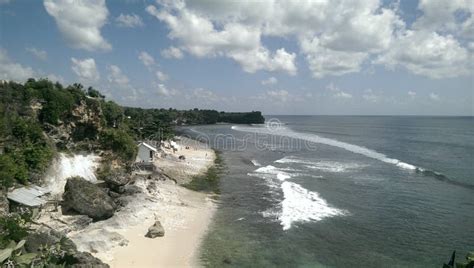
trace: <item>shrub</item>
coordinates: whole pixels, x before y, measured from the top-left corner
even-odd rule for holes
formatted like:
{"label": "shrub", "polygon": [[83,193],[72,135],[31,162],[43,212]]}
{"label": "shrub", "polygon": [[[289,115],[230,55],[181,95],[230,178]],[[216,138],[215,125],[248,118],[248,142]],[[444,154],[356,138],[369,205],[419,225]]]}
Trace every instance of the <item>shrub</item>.
{"label": "shrub", "polygon": [[6,187],[11,187],[15,181],[16,177],[17,169],[16,165],[12,158],[8,155],[0,155],[0,180],[1,186]]}
{"label": "shrub", "polygon": [[126,132],[122,130],[118,129],[107,129],[101,133],[100,141],[102,146],[106,149],[110,149],[115,153],[121,158],[126,161],[132,161],[136,155],[137,148],[135,143],[132,137]]}
{"label": "shrub", "polygon": [[31,215],[29,211],[24,213],[20,214],[13,213],[3,217],[0,217],[0,244],[3,245],[11,240],[18,242],[24,238],[28,235],[28,226]]}

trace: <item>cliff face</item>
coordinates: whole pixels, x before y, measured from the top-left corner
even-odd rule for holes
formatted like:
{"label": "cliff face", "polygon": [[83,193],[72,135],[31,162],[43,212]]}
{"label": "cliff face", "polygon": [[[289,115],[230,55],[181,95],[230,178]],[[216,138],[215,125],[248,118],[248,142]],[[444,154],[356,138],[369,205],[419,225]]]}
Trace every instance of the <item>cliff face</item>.
{"label": "cliff face", "polygon": [[92,99],[86,100],[88,101],[83,100],[71,110],[70,114],[63,121],[59,121],[58,125],[53,125],[48,123],[44,123],[44,130],[58,148],[71,150],[82,143],[87,142],[92,146],[91,142],[99,140],[99,134],[103,129],[103,115],[102,110],[98,101]]}

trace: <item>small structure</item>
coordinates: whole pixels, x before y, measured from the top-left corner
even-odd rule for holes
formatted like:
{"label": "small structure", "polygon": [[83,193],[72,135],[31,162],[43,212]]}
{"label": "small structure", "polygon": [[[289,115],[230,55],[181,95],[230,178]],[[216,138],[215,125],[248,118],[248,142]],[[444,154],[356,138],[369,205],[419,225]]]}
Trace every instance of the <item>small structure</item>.
{"label": "small structure", "polygon": [[180,148],[180,146],[174,141],[170,141],[170,146],[174,153],[178,151]]}
{"label": "small structure", "polygon": [[29,186],[15,189],[7,194],[8,199],[17,203],[24,206],[33,207],[38,207],[43,205],[48,201],[42,198],[43,196],[50,193],[49,189],[34,185],[33,186]]}
{"label": "small structure", "polygon": [[155,158],[155,152],[156,154],[158,150],[154,147],[144,142],[141,142],[138,146],[138,152],[135,163],[136,162],[138,162],[143,163],[141,162],[149,163],[153,162]]}

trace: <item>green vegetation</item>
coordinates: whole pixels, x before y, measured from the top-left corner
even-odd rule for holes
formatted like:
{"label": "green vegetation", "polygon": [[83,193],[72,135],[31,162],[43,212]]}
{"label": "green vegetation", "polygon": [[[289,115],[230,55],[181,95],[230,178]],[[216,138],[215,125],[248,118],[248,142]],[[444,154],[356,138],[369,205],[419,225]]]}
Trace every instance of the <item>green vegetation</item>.
{"label": "green vegetation", "polygon": [[75,84],[65,87],[60,84],[45,80],[30,79],[23,84],[12,82],[0,84],[0,187],[10,187],[16,183],[27,184],[40,178],[50,163],[56,150],[72,150],[76,144],[89,144],[78,149],[95,148],[113,151],[122,160],[126,162],[132,160],[135,154],[136,148],[133,138],[134,134],[127,125],[122,124],[124,116],[122,107],[110,101],[105,101],[104,96],[91,87],[84,91],[82,84]]}
{"label": "green vegetation", "polygon": [[159,139],[167,139],[173,137],[175,133],[173,127],[183,125],[211,124],[222,123],[251,124],[255,124],[264,123],[265,120],[261,113],[257,111],[246,113],[236,113],[220,112],[213,110],[201,110],[196,108],[191,110],[161,109],[147,109],[127,107],[123,110],[126,117],[125,120],[130,127],[137,139],[146,139],[150,138]]}
{"label": "green vegetation", "polygon": [[136,153],[136,144],[132,137],[128,133],[123,130],[117,129],[107,129],[101,133],[100,141],[104,149],[111,150],[124,160],[128,161],[132,161],[135,157]]}
{"label": "green vegetation", "polygon": [[27,236],[28,232],[29,222],[31,218],[31,214],[29,211],[21,214],[16,213],[12,213],[8,215],[0,217],[0,248],[4,247],[11,241],[17,242],[21,240]]}
{"label": "green vegetation", "polygon": [[[25,245],[30,238],[28,232],[28,228],[31,223],[30,215],[26,216],[17,214],[11,214],[7,216],[0,217],[0,266],[5,267],[69,267],[80,262],[76,255],[78,253],[76,247],[72,241],[64,236],[60,238],[58,242],[44,241],[45,244],[40,245],[37,251],[30,252],[25,249]],[[79,267],[89,267],[92,265],[79,265]]]}
{"label": "green vegetation", "polygon": [[[240,113],[230,113],[195,109],[183,111],[172,109],[148,109],[123,107],[105,98],[99,91],[91,87],[87,89],[77,83],[65,87],[59,83],[54,83],[46,79],[29,79],[24,83],[7,82],[0,84],[0,188],[9,187],[17,183],[26,184],[40,179],[57,151],[92,150],[109,150],[114,153],[113,157],[127,164],[134,160],[136,153],[136,141],[148,139],[161,140],[172,138],[175,134],[174,127],[178,125],[213,124],[220,122],[233,123],[263,123],[264,119],[260,112]],[[210,169],[208,177],[201,186],[197,186],[199,180],[196,180],[194,188],[214,188],[213,175],[218,170]]]}
{"label": "green vegetation", "polygon": [[243,113],[230,113],[220,112],[218,122],[232,123],[239,124],[263,124],[265,121],[264,117],[262,116],[261,112],[257,111],[251,111],[253,112]]}
{"label": "green vegetation", "polygon": [[190,183],[183,185],[187,188],[196,191],[207,192],[211,192],[216,194],[220,194],[219,185],[220,181],[220,177],[224,169],[224,162],[221,156],[221,152],[216,152],[216,158],[213,166],[209,168],[205,174],[196,176],[193,177]]}

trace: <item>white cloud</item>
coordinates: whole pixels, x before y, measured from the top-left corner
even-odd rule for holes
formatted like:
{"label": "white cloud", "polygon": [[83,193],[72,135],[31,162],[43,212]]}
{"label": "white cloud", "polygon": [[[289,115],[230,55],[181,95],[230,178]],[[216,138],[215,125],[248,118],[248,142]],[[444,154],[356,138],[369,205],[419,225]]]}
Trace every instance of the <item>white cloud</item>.
{"label": "white cloud", "polygon": [[174,89],[170,89],[163,84],[161,84],[161,83],[157,85],[157,93],[162,96],[166,97],[170,97],[175,96],[179,94],[179,91]]}
{"label": "white cloud", "polygon": [[337,99],[351,99],[352,97],[353,96],[349,93],[343,91],[336,86],[332,83],[331,83],[326,86],[326,87],[329,91],[333,93],[333,95],[332,96]]}
{"label": "white cloud", "polygon": [[262,45],[260,40],[261,30],[255,27],[233,22],[228,22],[217,28],[217,21],[206,15],[186,8],[184,2],[165,3],[163,8],[159,10],[154,6],[151,5],[146,8],[147,12],[154,16],[161,21],[167,24],[170,30],[168,37],[181,43],[180,47],[196,57],[211,57],[224,56],[235,60],[243,67],[244,71],[252,73],[259,70],[278,71],[285,71],[291,74],[296,74],[296,67],[294,62],[296,54],[288,52],[282,48],[272,52]]}
{"label": "white cloud", "polygon": [[267,49],[263,47],[260,47],[255,50],[247,51],[233,51],[228,53],[228,56],[232,58],[239,63],[240,63],[244,71],[251,73],[253,73],[259,70],[276,71],[280,70],[286,72],[291,75],[296,75],[297,69],[295,63],[296,53],[289,53],[283,48],[279,49],[273,54]]}
{"label": "white cloud", "polygon": [[64,78],[59,75],[51,74],[46,74],[40,70],[35,70],[28,66],[24,66],[20,64],[15,62],[11,59],[9,57],[6,51],[0,47],[0,79],[17,81],[18,82],[23,82],[30,78],[46,78],[54,82],[58,81],[62,83],[65,82]]}
{"label": "white cloud", "polygon": [[166,58],[171,58],[180,59],[184,57],[183,53],[179,48],[172,46],[170,46],[170,47],[161,51],[161,55]]}
{"label": "white cloud", "polygon": [[411,98],[415,98],[417,94],[416,92],[412,91],[408,91],[408,93],[407,93],[410,97]]}
{"label": "white cloud", "polygon": [[279,81],[274,77],[268,77],[270,78],[261,81],[261,84],[264,85],[273,85],[277,83]]}
{"label": "white cloud", "polygon": [[46,60],[48,55],[46,51],[38,49],[33,47],[28,47],[30,48],[26,48],[26,52],[27,51],[33,55],[37,58],[41,60]]}
{"label": "white cloud", "polygon": [[107,66],[108,75],[107,78],[109,82],[115,84],[120,85],[124,85],[124,86],[129,84],[129,79],[122,71],[118,66],[114,65],[111,65]]}
{"label": "white cloud", "polygon": [[434,93],[430,93],[429,96],[430,99],[434,101],[439,101],[440,99],[439,95],[438,95]]}
{"label": "white cloud", "polygon": [[416,74],[426,76],[432,78],[441,78],[454,77],[462,75],[467,75],[471,73],[470,67],[472,58],[467,50],[451,35],[442,36],[434,32],[418,31],[413,31],[409,30],[397,39],[387,53],[380,56],[375,62],[383,64],[390,68],[394,68],[398,66],[403,67]]}
{"label": "white cloud", "polygon": [[94,83],[98,81],[100,79],[100,75],[97,69],[95,61],[93,58],[87,58],[82,60],[74,58],[71,58],[72,63],[72,67],[71,67],[73,71],[78,77],[82,82],[90,83]]}
{"label": "white cloud", "polygon": [[157,77],[160,81],[165,81],[169,79],[169,76],[166,74],[160,71],[156,71],[156,73],[155,73]]}
{"label": "white cloud", "polygon": [[140,27],[144,26],[144,24],[140,16],[139,16],[135,14],[123,14],[121,13],[115,20],[118,26],[122,27],[133,28]]}
{"label": "white cloud", "polygon": [[[344,75],[361,71],[365,64],[382,64],[390,69],[400,65],[415,74],[434,78],[455,77],[472,72],[472,56],[466,56],[468,44],[473,43],[474,37],[474,20],[472,0],[443,0],[435,1],[421,0],[418,7],[421,13],[412,25],[407,25],[400,17],[399,4],[386,5],[380,0],[354,1],[335,0],[331,1],[312,1],[302,2],[289,0],[273,1],[236,1],[231,3],[223,1],[180,1],[157,1],[157,6],[149,5],[146,10],[168,26],[170,39],[178,44],[179,49],[198,57],[228,57],[239,63],[246,72],[255,72],[260,70],[275,71],[284,71],[290,74],[296,74],[296,54],[282,47],[275,51],[270,51],[263,42],[263,37],[276,37],[295,40],[299,45],[300,53],[306,60],[309,68],[315,78]],[[449,71],[448,66],[457,66]],[[164,55],[171,56],[167,51]]]}
{"label": "white cloud", "polygon": [[79,1],[69,0],[44,0],[44,5],[48,14],[54,18],[60,31],[67,41],[72,47],[91,51],[98,50],[109,50],[113,47],[102,37],[100,30],[106,22],[108,14],[108,10],[105,4],[105,0],[83,0]]}
{"label": "white cloud", "polygon": [[339,99],[348,99],[352,98],[352,95],[348,93],[343,91],[340,91],[338,92],[332,96]]}
{"label": "white cloud", "polygon": [[[418,29],[441,32],[452,32],[468,38],[469,35],[464,35],[473,29],[468,30],[474,21],[472,14],[474,10],[474,5],[471,0],[438,0],[434,1],[422,0],[419,3],[418,8],[423,14],[415,22],[413,26],[414,29]],[[462,12],[461,11],[471,15],[463,21],[456,18],[456,13]],[[470,38],[474,38],[471,34]]]}
{"label": "white cloud", "polygon": [[155,64],[155,59],[148,53],[144,51],[141,51],[138,57],[141,62],[147,67],[149,67]]}
{"label": "white cloud", "polygon": [[0,47],[0,79],[17,81],[22,82],[28,79],[36,76],[36,72],[30,67],[24,66],[18,63],[13,62],[8,56],[6,51]]}
{"label": "white cloud", "polygon": [[341,75],[354,72],[359,72],[362,64],[369,54],[368,53],[360,52],[342,51],[334,50],[321,46],[319,39],[316,37],[311,40],[305,39],[301,39],[301,46],[302,52],[306,54],[306,59],[309,65],[309,69],[311,70],[314,77],[319,78],[329,75]]}

